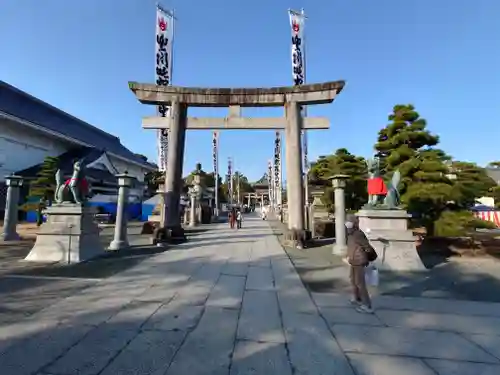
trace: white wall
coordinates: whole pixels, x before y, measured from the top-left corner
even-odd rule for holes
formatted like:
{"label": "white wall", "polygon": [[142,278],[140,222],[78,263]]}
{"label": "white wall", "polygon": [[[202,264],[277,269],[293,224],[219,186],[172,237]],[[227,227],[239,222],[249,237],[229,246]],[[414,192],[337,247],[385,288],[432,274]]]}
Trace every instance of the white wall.
{"label": "white wall", "polygon": [[4,180],[5,176],[17,171],[31,167],[40,163],[48,156],[57,156],[67,151],[69,147],[68,143],[48,137],[27,127],[15,123],[6,119],[0,118],[0,181]]}

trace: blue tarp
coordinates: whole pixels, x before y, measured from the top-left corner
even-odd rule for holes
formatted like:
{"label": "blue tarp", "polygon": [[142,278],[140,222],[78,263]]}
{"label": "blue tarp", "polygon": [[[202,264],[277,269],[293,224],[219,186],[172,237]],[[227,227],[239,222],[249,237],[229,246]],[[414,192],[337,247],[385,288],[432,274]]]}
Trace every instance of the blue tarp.
{"label": "blue tarp", "polygon": [[[98,199],[91,199],[88,203],[89,206],[96,207],[100,207],[101,213],[106,213],[116,215],[117,207],[117,203],[112,201],[104,201],[108,199],[104,198],[102,200]],[[128,219],[140,219],[141,217],[142,206],[140,202],[129,202],[126,209],[128,214]],[[36,222],[37,215],[35,211],[30,211],[26,213],[26,221],[32,223]]]}
{"label": "blue tarp", "polygon": [[476,212],[494,211],[496,211],[497,210],[493,207],[484,205],[478,205],[471,208],[471,211]]}

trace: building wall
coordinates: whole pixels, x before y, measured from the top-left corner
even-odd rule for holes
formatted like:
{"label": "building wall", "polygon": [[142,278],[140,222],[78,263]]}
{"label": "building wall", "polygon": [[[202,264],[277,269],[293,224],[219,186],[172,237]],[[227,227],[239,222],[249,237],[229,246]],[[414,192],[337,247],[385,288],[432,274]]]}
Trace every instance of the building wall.
{"label": "building wall", "polygon": [[0,118],[0,181],[4,181],[5,176],[17,171],[28,168],[41,162],[48,156],[57,156],[68,150],[69,146],[67,143],[44,135],[38,132],[8,120]]}

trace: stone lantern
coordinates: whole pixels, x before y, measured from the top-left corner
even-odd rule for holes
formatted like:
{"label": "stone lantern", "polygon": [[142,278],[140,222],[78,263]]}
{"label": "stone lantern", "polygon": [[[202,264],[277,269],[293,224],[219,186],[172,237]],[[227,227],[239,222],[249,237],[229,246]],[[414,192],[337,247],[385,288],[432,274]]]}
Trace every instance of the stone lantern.
{"label": "stone lantern", "polygon": [[202,195],[201,177],[200,174],[201,169],[201,165],[199,162],[193,175],[192,187],[190,188],[188,193],[190,198],[190,215],[189,226],[192,227],[196,226],[197,222],[198,222],[196,212],[200,203]]}
{"label": "stone lantern", "polygon": [[118,250],[129,247],[127,236],[127,232],[128,214],[126,210],[129,197],[129,191],[133,186],[135,181],[134,177],[128,175],[128,171],[117,175],[119,189],[117,203],[117,212],[116,216],[114,238],[109,246],[109,250]]}

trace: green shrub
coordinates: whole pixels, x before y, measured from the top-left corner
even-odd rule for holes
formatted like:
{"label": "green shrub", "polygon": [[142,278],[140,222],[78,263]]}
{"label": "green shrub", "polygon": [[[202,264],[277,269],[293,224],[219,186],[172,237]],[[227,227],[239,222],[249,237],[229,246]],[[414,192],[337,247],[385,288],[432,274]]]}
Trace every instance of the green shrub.
{"label": "green shrub", "polygon": [[490,221],[482,220],[483,219],[474,218],[473,222],[473,228],[478,229],[495,229],[497,228],[496,224]]}
{"label": "green shrub", "polygon": [[475,217],[471,211],[443,211],[438,220],[434,223],[435,235],[442,237],[460,237],[467,236],[469,232],[473,231],[477,228],[488,229],[492,229],[496,228],[495,224],[491,222],[482,220]]}

